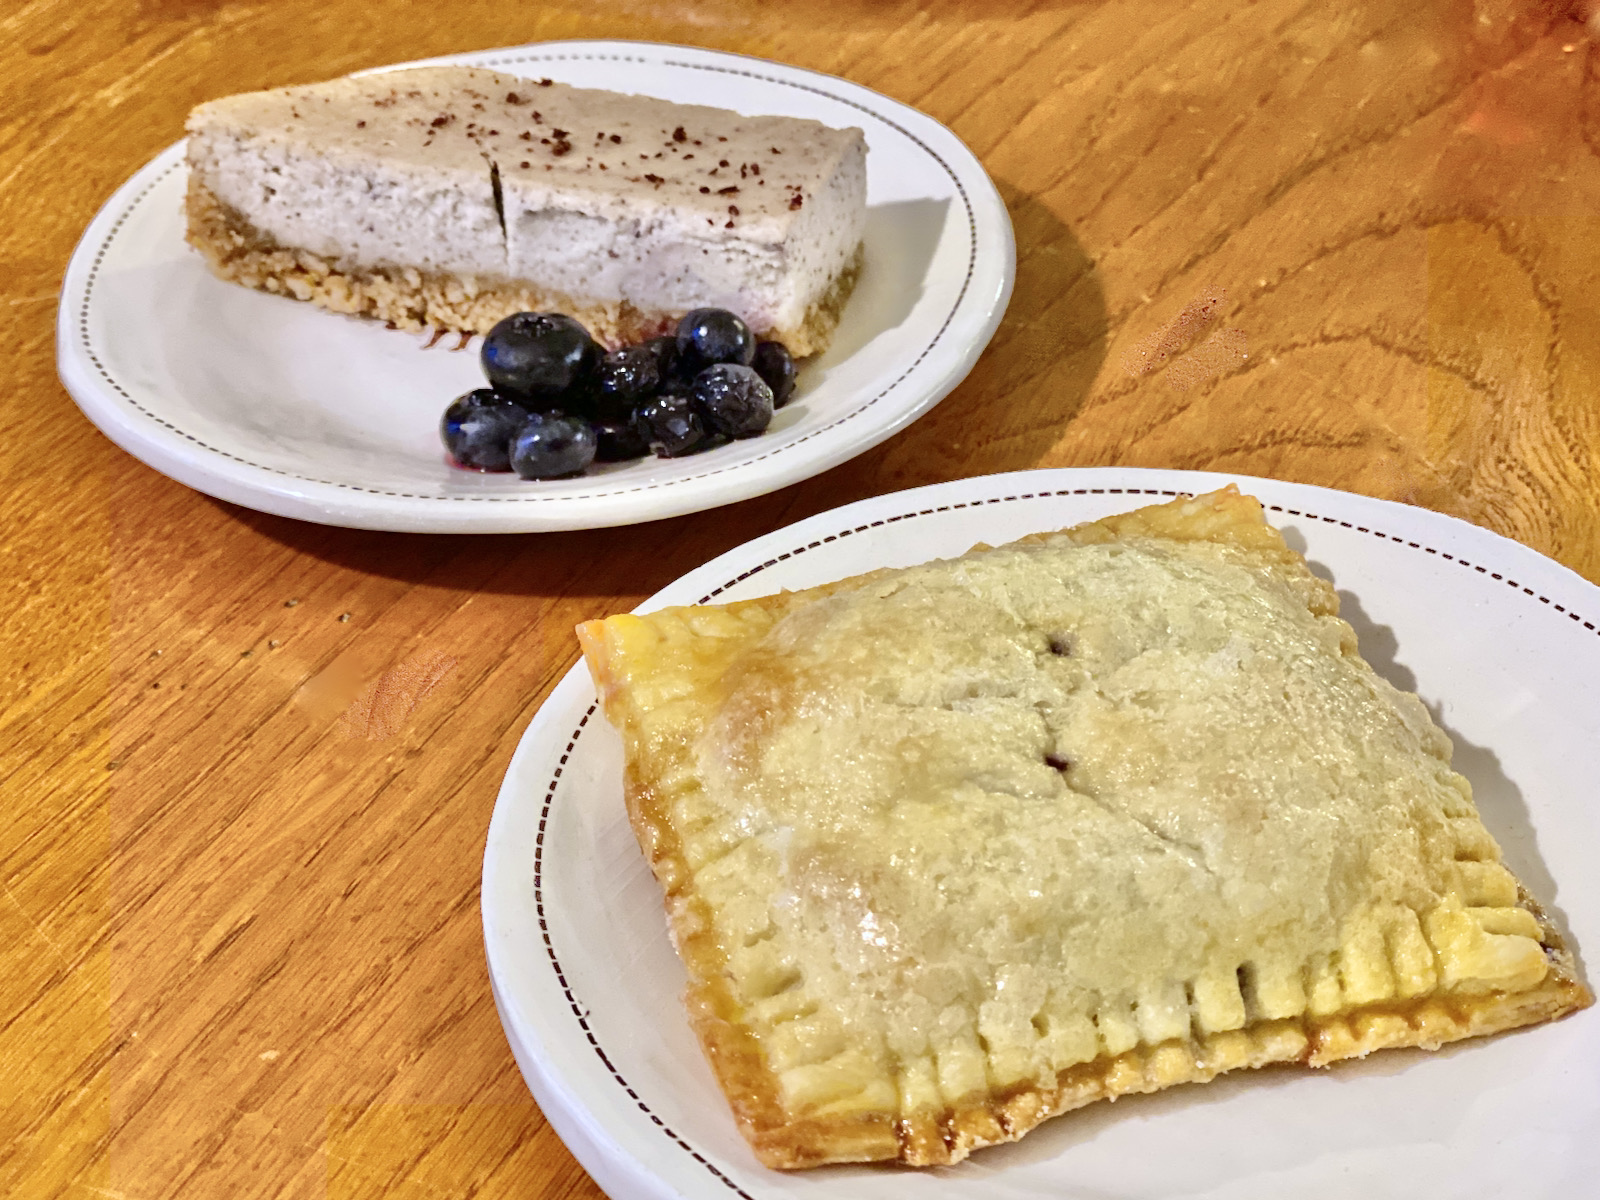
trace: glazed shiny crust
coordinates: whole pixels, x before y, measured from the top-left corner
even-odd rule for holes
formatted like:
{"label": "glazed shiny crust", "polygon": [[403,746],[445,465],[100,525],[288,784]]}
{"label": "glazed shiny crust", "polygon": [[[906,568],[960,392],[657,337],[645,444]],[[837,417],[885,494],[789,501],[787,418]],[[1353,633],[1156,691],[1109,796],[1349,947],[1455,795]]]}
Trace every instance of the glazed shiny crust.
{"label": "glazed shiny crust", "polygon": [[1440,1044],[1552,1019],[1593,1002],[1552,925],[1507,869],[1449,760],[1449,744],[1416,698],[1389,687],[1362,660],[1332,592],[1265,522],[1258,502],[1227,489],[916,568],[879,572],[799,593],[588,622],[578,632],[606,713],[625,741],[625,800],[634,831],[664,891],[671,933],[689,973],[688,1014],[746,1138],[765,1165],[788,1169],[849,1160],[945,1165],[1086,1103],[1277,1062],[1318,1067],[1383,1048]]}

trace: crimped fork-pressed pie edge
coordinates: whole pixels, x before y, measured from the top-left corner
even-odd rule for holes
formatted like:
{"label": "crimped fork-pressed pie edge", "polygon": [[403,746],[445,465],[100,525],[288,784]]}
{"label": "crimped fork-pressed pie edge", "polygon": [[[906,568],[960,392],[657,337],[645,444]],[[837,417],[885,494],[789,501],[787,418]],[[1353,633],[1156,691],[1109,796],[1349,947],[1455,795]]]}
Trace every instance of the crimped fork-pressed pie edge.
{"label": "crimped fork-pressed pie edge", "polygon": [[[1518,901],[1539,923],[1551,970],[1545,980],[1529,991],[1475,995],[1434,994],[1411,1001],[1372,1004],[1326,1018],[1306,1017],[1259,1021],[1238,1030],[1139,1046],[1066,1068],[1052,1086],[1023,1085],[999,1096],[983,1095],[941,1111],[863,1113],[845,1119],[790,1115],[781,1104],[776,1074],[768,1068],[752,1026],[743,1021],[708,906],[679,886],[667,893],[666,904],[673,940],[691,977],[685,998],[690,1021],[745,1137],[765,1166],[792,1170],[831,1163],[894,1161],[917,1167],[955,1164],[977,1149],[1016,1140],[1050,1118],[1098,1101],[1207,1081],[1227,1071],[1279,1064],[1319,1068],[1388,1048],[1436,1048],[1448,1043],[1550,1021],[1594,1003],[1592,993],[1577,979],[1575,961],[1546,915],[1524,890]],[[678,838],[643,794],[630,801],[654,832],[652,866],[664,884],[688,875]]]}
{"label": "crimped fork-pressed pie edge", "polygon": [[678,838],[649,784],[630,778],[628,809],[648,831],[651,867],[663,886],[670,931],[690,978],[685,998],[689,1019],[745,1137],[765,1166],[791,1170],[832,1163],[894,1161],[917,1167],[955,1164],[977,1149],[1016,1140],[1051,1117],[1103,1100],[1206,1081],[1230,1070],[1279,1064],[1323,1067],[1385,1049],[1412,1047],[1435,1049],[1444,1044],[1549,1021],[1594,1003],[1592,993],[1578,980],[1574,958],[1537,902],[1521,888],[1518,903],[1538,921],[1551,970],[1538,986],[1522,992],[1473,995],[1433,994],[1412,1000],[1365,1005],[1337,1015],[1258,1021],[1241,1029],[1147,1045],[1074,1065],[1059,1073],[1054,1086],[1023,1085],[1000,1096],[985,1095],[937,1112],[873,1112],[842,1119],[788,1114],[752,1027],[740,1019],[742,1003],[735,992],[709,907],[683,885],[691,873]]}
{"label": "crimped fork-pressed pie edge", "polygon": [[1323,1019],[1307,1017],[1259,1021],[1242,1029],[1149,1045],[1068,1067],[1049,1088],[1027,1085],[998,1096],[984,1095],[939,1112],[873,1112],[842,1119],[788,1114],[780,1100],[778,1078],[766,1065],[757,1034],[740,1016],[743,1004],[734,989],[709,906],[687,887],[691,870],[658,788],[630,771],[626,789],[630,817],[663,888],[672,938],[690,976],[686,999],[690,1021],[747,1141],[765,1165],[783,1170],[846,1162],[896,1161],[915,1167],[958,1163],[975,1149],[1016,1140],[1049,1118],[1100,1100],[1206,1081],[1229,1070],[1278,1064],[1320,1067],[1387,1048],[1428,1047],[1551,1020],[1592,1002],[1558,933],[1524,889],[1518,901],[1538,922],[1552,972],[1538,987],[1519,993],[1456,996],[1431,995],[1412,1002],[1378,1003]]}
{"label": "crimped fork-pressed pie edge", "polygon": [[[690,978],[685,1000],[693,1027],[745,1138],[764,1165],[782,1170],[851,1162],[896,1162],[917,1167],[956,1164],[976,1149],[1016,1140],[1049,1118],[1097,1101],[1211,1079],[1229,1070],[1278,1064],[1320,1067],[1390,1048],[1426,1048],[1548,1021],[1594,1003],[1556,929],[1518,880],[1518,905],[1537,921],[1550,972],[1539,984],[1522,992],[1469,994],[1434,992],[1403,1000],[1360,1005],[1331,1016],[1258,1020],[1239,1029],[1150,1044],[1075,1064],[1059,1072],[1053,1085],[1025,1084],[963,1100],[941,1111],[872,1111],[841,1117],[790,1114],[781,1101],[779,1076],[767,1064],[756,1031],[745,1021],[710,905],[692,889],[693,871],[669,812],[673,785],[639,775],[630,745],[625,790],[629,819],[665,895],[669,929]],[[608,716],[630,740],[628,715],[605,622],[593,621],[578,630]],[[1101,541],[1129,535],[1172,536],[1140,525],[1139,514],[1196,502],[1181,500],[1050,533],[1031,535],[1012,544],[1035,543],[1066,534],[1076,540]],[[733,603],[727,610],[762,609],[775,618],[799,605],[893,572],[879,571],[800,591]],[[1286,565],[1304,560],[1279,542],[1275,547],[1226,527],[1196,539],[1229,541]],[[1260,506],[1230,485],[1216,500],[1235,518],[1249,505],[1261,522]],[[1312,611],[1331,615],[1338,610],[1331,586],[1306,597]],[[692,606],[654,615],[671,621],[695,610]]]}

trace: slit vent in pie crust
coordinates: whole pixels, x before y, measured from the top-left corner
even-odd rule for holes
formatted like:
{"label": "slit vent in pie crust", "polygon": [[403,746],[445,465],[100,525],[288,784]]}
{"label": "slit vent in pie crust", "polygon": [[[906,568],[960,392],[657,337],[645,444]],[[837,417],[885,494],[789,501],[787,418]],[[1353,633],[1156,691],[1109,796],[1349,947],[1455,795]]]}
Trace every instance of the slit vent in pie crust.
{"label": "slit vent in pie crust", "polygon": [[1438,1045],[1554,1018],[1593,1002],[1550,922],[1505,866],[1450,758],[1450,743],[1415,696],[1392,688],[1362,660],[1333,593],[1265,522],[1258,502],[1229,489],[942,561],[761,599],[588,622],[578,632],[607,715],[624,737],[626,808],[665,895],[671,933],[689,972],[688,1013],[744,1134],[764,1164],[781,1169],[871,1159],[945,1165],[1086,1103],[1278,1062],[1320,1066],[1387,1047]]}

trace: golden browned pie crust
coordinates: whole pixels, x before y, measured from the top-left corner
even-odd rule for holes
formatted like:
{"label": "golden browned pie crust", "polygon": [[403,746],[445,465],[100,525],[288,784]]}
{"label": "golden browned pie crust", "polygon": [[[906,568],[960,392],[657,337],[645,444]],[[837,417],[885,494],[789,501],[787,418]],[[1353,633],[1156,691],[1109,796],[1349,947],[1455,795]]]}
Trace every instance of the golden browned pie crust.
{"label": "golden browned pie crust", "polygon": [[[409,331],[433,328],[483,334],[505,316],[524,311],[562,312],[576,318],[602,344],[613,348],[670,332],[684,313],[638,310],[626,302],[608,305],[576,302],[568,296],[506,280],[426,273],[414,267],[350,267],[303,249],[282,246],[216,198],[192,173],[187,188],[187,241],[201,252],[217,277],[254,289],[306,301],[334,312],[372,317]],[[863,256],[859,246],[854,257],[795,327],[756,331],[760,336],[781,342],[798,358],[822,352],[828,344],[859,275]]]}
{"label": "golden browned pie crust", "polygon": [[1552,925],[1504,865],[1449,757],[1450,745],[1416,697],[1392,689],[1362,660],[1333,593],[1265,522],[1258,502],[1229,489],[906,570],[883,571],[804,592],[589,622],[578,631],[608,717],[625,739],[625,801],[635,833],[664,891],[670,929],[690,976],[687,1011],[746,1139],[769,1167],[890,1159],[917,1166],[951,1163],[1089,1101],[1209,1079],[1226,1070],[1283,1062],[1318,1067],[1393,1046],[1427,1047],[1553,1019],[1593,1002]]}

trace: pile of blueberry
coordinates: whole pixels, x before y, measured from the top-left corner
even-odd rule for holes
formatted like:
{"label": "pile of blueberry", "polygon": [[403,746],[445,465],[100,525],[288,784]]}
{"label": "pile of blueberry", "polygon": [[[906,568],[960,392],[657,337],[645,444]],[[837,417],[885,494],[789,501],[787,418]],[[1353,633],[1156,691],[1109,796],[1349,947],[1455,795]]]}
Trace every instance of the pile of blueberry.
{"label": "pile of blueberry", "polygon": [[491,387],[472,390],[451,403],[441,422],[441,437],[455,464],[486,471],[514,470],[525,479],[552,479],[580,474],[593,462],[629,461],[650,454],[676,458],[761,433],[794,391],[796,368],[786,348],[779,342],[758,342],[744,321],[724,309],[698,309],[684,316],[675,333],[605,353],[579,322],[558,313],[518,313],[497,323],[486,337],[480,359]]}

